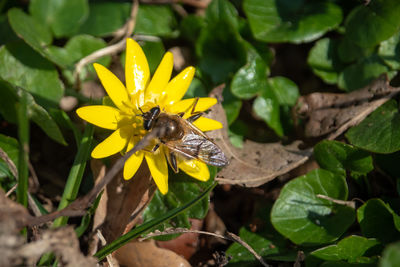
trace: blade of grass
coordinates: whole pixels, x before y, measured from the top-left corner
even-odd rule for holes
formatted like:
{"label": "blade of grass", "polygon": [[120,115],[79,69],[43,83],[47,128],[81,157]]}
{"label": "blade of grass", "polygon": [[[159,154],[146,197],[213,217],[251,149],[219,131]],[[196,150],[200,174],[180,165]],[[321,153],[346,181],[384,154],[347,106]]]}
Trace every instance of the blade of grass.
{"label": "blade of grass", "polygon": [[[66,185],[60,202],[58,207],[58,211],[64,208],[74,200],[76,199],[80,186],[88,158],[89,158],[92,141],[93,131],[94,133],[94,127],[90,124],[86,125],[84,133],[79,145],[78,151],[68,177]],[[59,227],[65,225],[69,219],[66,217],[60,217],[53,222],[53,227]]]}
{"label": "blade of grass", "polygon": [[16,105],[17,112],[18,130],[19,143],[20,147],[19,152],[18,176],[17,197],[17,201],[24,206],[27,207],[28,203],[28,170],[29,148],[29,121],[27,107],[27,96],[25,92],[21,89],[21,94],[20,101]]}
{"label": "blade of grass", "polygon": [[100,260],[104,259],[107,255],[113,252],[133,239],[136,238],[145,233],[154,227],[160,224],[165,221],[169,220],[175,217],[181,213],[195,205],[210,193],[217,184],[216,182],[215,182],[196,198],[182,206],[169,211],[162,216],[158,218],[154,219],[135,228],[119,238],[104,247],[93,256],[97,257]]}

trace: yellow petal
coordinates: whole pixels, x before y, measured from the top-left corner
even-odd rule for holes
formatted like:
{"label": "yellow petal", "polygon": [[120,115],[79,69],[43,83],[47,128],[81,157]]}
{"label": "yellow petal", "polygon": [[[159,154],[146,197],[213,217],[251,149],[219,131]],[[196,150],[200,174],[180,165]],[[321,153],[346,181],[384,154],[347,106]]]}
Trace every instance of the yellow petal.
{"label": "yellow petal", "polygon": [[206,164],[198,160],[192,159],[194,160],[183,160],[179,162],[178,163],[178,167],[186,173],[196,179],[202,181],[207,181],[210,177],[209,169],[208,168]]}
{"label": "yellow petal", "polygon": [[[185,99],[177,102],[170,106],[167,106],[167,110],[168,112],[176,114],[180,112],[185,112],[184,118],[186,118],[190,116],[194,103],[196,100],[196,98],[188,98],[190,99]],[[199,98],[195,107],[194,112],[202,112],[207,110],[218,102],[216,98],[206,97],[201,97],[203,98]]]}
{"label": "yellow petal", "polygon": [[164,92],[164,90],[170,79],[173,68],[173,56],[171,52],[167,52],[164,56],[161,62],[157,68],[148,86],[145,91],[145,99],[148,101],[153,101],[153,102],[161,97]]}
{"label": "yellow petal", "polygon": [[125,119],[129,119],[127,117],[122,115],[118,109],[108,106],[99,106],[93,105],[95,106],[90,106],[82,107],[76,110],[78,116],[90,123],[103,128],[113,130],[117,130],[119,123]]}
{"label": "yellow petal", "polygon": [[121,151],[126,145],[128,141],[133,133],[133,130],[131,126],[125,126],[120,128],[115,131],[108,137],[102,142],[95,147],[91,154],[93,158],[102,158],[107,157]]}
{"label": "yellow petal", "polygon": [[171,80],[166,87],[164,91],[165,99],[163,102],[164,105],[171,105],[176,102],[182,99],[182,98],[185,94],[194,76],[195,72],[195,68],[193,67],[187,67]]}
{"label": "yellow petal", "polygon": [[194,121],[193,125],[194,125],[202,131],[204,132],[214,130],[223,128],[223,126],[221,122],[211,119],[204,117],[200,117],[200,118],[195,121]]}
{"label": "yellow petal", "polygon": [[141,164],[143,160],[144,153],[142,151],[138,151],[130,157],[128,159],[125,163],[123,172],[123,176],[125,180],[127,180],[133,177],[137,171]]}
{"label": "yellow petal", "polygon": [[168,168],[166,159],[164,154],[162,151],[162,147],[161,147],[155,152],[149,153],[145,153],[145,157],[150,171],[153,178],[158,188],[162,194],[166,194],[168,191]]}
{"label": "yellow petal", "polygon": [[98,63],[94,63],[93,65],[100,80],[104,88],[111,99],[118,108],[122,110],[126,109],[128,104],[130,103],[130,99],[128,95],[125,87],[121,81],[111,72],[106,68]]}
{"label": "yellow petal", "polygon": [[138,43],[129,37],[127,40],[126,54],[125,71],[126,88],[128,92],[134,99],[139,106],[143,105],[144,99],[144,91],[146,87],[150,77],[150,72],[148,63],[145,55],[142,49]]}

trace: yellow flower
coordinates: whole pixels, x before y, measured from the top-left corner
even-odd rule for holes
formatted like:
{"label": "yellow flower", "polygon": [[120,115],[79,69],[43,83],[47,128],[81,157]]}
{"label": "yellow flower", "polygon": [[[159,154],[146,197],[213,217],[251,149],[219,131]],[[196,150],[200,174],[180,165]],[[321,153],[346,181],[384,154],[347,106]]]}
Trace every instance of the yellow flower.
{"label": "yellow flower", "polygon": [[[182,100],[193,78],[195,71],[194,67],[187,67],[170,81],[173,65],[173,56],[170,52],[166,53],[151,79],[147,60],[141,47],[132,39],[127,39],[125,70],[126,86],[111,72],[103,66],[95,63],[94,67],[103,86],[116,107],[106,106],[88,106],[77,109],[77,114],[83,119],[97,126],[114,131],[110,136],[93,149],[92,158],[104,158],[119,152],[124,153],[132,149],[135,145],[146,133],[143,127],[143,119],[140,115],[144,112],[149,111],[152,107],[159,106],[163,112],[172,114],[185,113],[184,118],[189,117],[195,100],[194,98]],[[125,162],[123,173],[124,180],[132,178],[145,158],[152,176],[160,192],[164,194],[168,193],[168,168],[166,156],[169,152],[167,146],[161,145],[156,151],[152,151],[152,146],[147,149],[138,151]],[[210,174],[206,164],[198,160],[191,160],[178,157],[178,167],[189,175],[201,181],[208,181]],[[222,124],[217,121],[200,116],[193,124],[203,131],[208,131],[222,128]],[[199,98],[195,112],[207,110],[218,101],[214,98]]]}

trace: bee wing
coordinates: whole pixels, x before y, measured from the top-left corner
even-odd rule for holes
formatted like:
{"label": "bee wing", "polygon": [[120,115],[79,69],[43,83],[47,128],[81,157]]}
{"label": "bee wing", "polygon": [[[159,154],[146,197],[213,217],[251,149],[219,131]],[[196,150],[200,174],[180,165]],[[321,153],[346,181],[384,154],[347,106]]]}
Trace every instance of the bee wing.
{"label": "bee wing", "polygon": [[198,159],[209,165],[221,167],[227,165],[228,161],[226,157],[220,148],[213,142],[202,132],[194,126],[182,118],[182,123],[186,124],[184,136],[181,139],[172,141],[165,142],[166,146],[173,151],[192,159]]}

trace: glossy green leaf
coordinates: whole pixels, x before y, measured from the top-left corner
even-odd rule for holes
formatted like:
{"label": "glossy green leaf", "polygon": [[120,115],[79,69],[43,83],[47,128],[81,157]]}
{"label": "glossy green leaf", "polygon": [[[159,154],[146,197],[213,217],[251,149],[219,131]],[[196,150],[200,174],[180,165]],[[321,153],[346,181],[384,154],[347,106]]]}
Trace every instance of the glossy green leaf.
{"label": "glossy green leaf", "polygon": [[194,43],[196,43],[195,42],[199,36],[202,28],[205,26],[205,22],[203,17],[191,14],[189,14],[189,15],[183,18],[180,23],[180,36],[186,40],[190,41]]}
{"label": "glossy green leaf", "polygon": [[100,37],[109,36],[114,32],[122,27],[128,20],[130,16],[131,7],[131,3],[127,3],[114,1],[107,2],[93,2],[89,3],[89,14],[87,18],[81,26],[80,25],[79,33],[83,34],[87,34]]}
{"label": "glossy green leaf", "polygon": [[341,61],[347,63],[353,63],[358,60],[360,60],[363,58],[371,56],[375,51],[374,52],[374,47],[361,47],[356,44],[350,40],[345,35],[345,37],[338,40],[338,54]]}
{"label": "glossy green leaf", "polygon": [[227,117],[228,124],[230,125],[236,120],[239,115],[242,105],[242,101],[234,96],[228,88],[225,88],[223,92],[223,97],[224,101],[222,103],[225,112]]}
{"label": "glossy green leaf", "polygon": [[9,44],[0,48],[0,78],[6,80],[12,84],[25,88],[34,96],[36,101],[41,105],[47,108],[57,106],[63,94],[64,89],[62,84],[58,77],[58,73],[54,66],[48,61],[38,54],[28,46],[22,42]]}
{"label": "glossy green leaf", "polygon": [[160,36],[164,36],[169,37],[173,35],[175,30],[177,27],[177,23],[173,12],[171,6],[167,5],[140,5],[137,16],[135,28],[135,34],[139,34]]}
{"label": "glossy green leaf", "polygon": [[361,88],[367,85],[374,80],[378,78],[381,74],[389,72],[389,68],[385,65],[379,57],[375,55],[373,55],[347,67],[340,73],[338,82],[338,86],[343,89],[347,91],[353,91]]}
{"label": "glossy green leaf", "polygon": [[350,145],[345,144],[341,142],[335,141],[324,140],[316,145],[314,148],[314,156],[320,167],[330,171],[345,175],[347,170],[353,172],[357,174],[366,174],[374,169],[373,163],[371,155],[367,152],[357,148]]}
{"label": "glossy green leaf", "polygon": [[[53,59],[58,58],[58,64],[63,66],[73,68],[74,64],[84,57],[102,48],[106,47],[106,44],[104,40],[88,35],[77,35],[68,40],[68,41],[64,47],[54,47],[56,46],[49,47],[49,52],[53,57]],[[111,62],[111,57],[107,56],[99,59],[96,62],[107,66]]]}
{"label": "glossy green leaf", "polygon": [[[261,203],[262,207],[257,212],[256,216],[250,221],[255,222],[263,222],[258,225],[257,230],[253,232],[247,227],[241,227],[239,231],[239,237],[248,244],[261,256],[265,259],[272,260],[294,261],[297,253],[295,250],[290,248],[289,241],[275,230],[271,224],[270,217],[271,208],[269,204]],[[238,243],[234,242],[230,246],[226,251],[226,255],[233,257],[229,262],[229,266],[244,266],[248,267],[253,266],[259,266],[259,262],[254,257],[248,250]]]}
{"label": "glossy green leaf", "polygon": [[1,38],[0,41],[0,45],[6,44],[6,43],[18,40],[18,38],[17,36],[12,29],[9,23],[7,15],[2,15],[4,14],[0,15],[0,34]]}
{"label": "glossy green leaf", "polygon": [[265,90],[262,95],[257,97],[253,103],[253,107],[252,108],[254,113],[265,121],[270,128],[273,129],[278,136],[283,136],[283,129],[280,120],[280,110],[279,103],[277,98],[269,87],[269,90]]}
{"label": "glossy green leaf", "polygon": [[202,97],[206,97],[208,96],[207,91],[205,86],[199,78],[194,77],[190,85],[183,98],[191,98]]}
{"label": "glossy green leaf", "polygon": [[212,81],[215,85],[224,82],[236,72],[240,67],[244,65],[246,61],[247,49],[245,43],[239,34],[238,29],[238,15],[236,10],[231,3],[225,0],[215,0],[208,6],[205,19],[206,25],[201,31],[199,38],[196,43],[196,53],[199,59],[199,67],[202,72],[210,77]]}
{"label": "glossy green leaf", "polygon": [[388,245],[384,250],[382,254],[382,257],[379,263],[379,266],[382,267],[397,267],[400,261],[400,242],[396,242],[396,243]]}
{"label": "glossy green leaf", "polygon": [[15,33],[38,52],[43,51],[43,48],[51,44],[52,42],[52,36],[50,31],[46,24],[41,23],[33,17],[26,14],[21,9],[13,8],[8,11],[8,16],[10,24]]}
{"label": "glossy green leaf", "polygon": [[295,42],[293,43],[308,42],[317,39],[326,32],[336,28],[342,21],[342,9],[330,1],[309,1],[299,0],[295,1],[289,0],[245,0],[243,3],[243,8],[249,21],[250,27],[256,39],[267,42]]}
{"label": "glossy green leaf", "polygon": [[271,214],[271,221],[276,230],[296,244],[311,245],[321,244],[331,242],[339,238],[348,228],[354,222],[355,216],[354,210],[350,207],[336,204],[324,199],[318,198],[316,194],[321,194],[336,199],[343,200],[347,200],[348,190],[344,177],[322,169],[317,169],[305,175],[292,180],[285,185],[273,207]]}
{"label": "glossy green leaf", "polygon": [[294,82],[289,79],[285,77],[280,76],[276,76],[268,79],[268,84],[271,89],[274,93],[280,105],[286,105],[291,106],[295,105],[296,102],[299,96],[299,91],[298,87]]}
{"label": "glossy green leaf", "polygon": [[341,240],[336,244],[321,248],[316,250],[311,253],[311,255],[323,260],[330,261],[334,261],[345,260],[349,262],[357,262],[359,258],[363,256],[366,252],[368,250],[374,247],[379,245],[379,242],[375,239],[371,238],[371,239],[359,236],[353,235],[345,238]]}
{"label": "glossy green leaf", "polygon": [[16,111],[16,106],[15,106],[18,98],[16,94],[16,91],[13,86],[9,83],[1,79],[0,80],[0,113],[3,118],[9,122],[17,124]]}
{"label": "glossy green leaf", "polygon": [[249,49],[247,56],[247,63],[237,71],[233,77],[231,84],[231,92],[237,97],[243,99],[249,99],[253,97],[258,93],[266,90],[267,84],[267,76],[269,72],[269,68],[268,67],[263,60],[254,49]]}
{"label": "glossy green leaf", "polygon": [[315,44],[310,51],[307,62],[312,69],[314,73],[318,76],[325,82],[329,84],[333,84],[337,83],[340,70],[343,68],[343,64],[341,62],[339,58],[338,51],[338,41],[328,38],[323,38],[315,43]]}
{"label": "glossy green leaf", "polygon": [[395,100],[390,100],[372,113],[358,125],[351,128],[346,134],[346,136],[350,143],[356,146],[366,150],[378,153],[392,153],[400,150],[400,115],[398,110],[398,106]]}
{"label": "glossy green leaf", "polygon": [[398,222],[400,217],[395,213],[389,205],[385,203],[380,199],[370,199],[363,205],[357,210],[357,218],[360,225],[361,230],[364,236],[376,239],[383,243],[389,243],[400,239],[400,231]]}
{"label": "glossy green leaf", "polygon": [[[157,190],[152,200],[143,213],[145,223],[155,218],[157,218],[171,210],[179,207],[192,200],[207,188],[213,183],[213,178],[206,182],[200,182],[195,180],[181,171],[181,172],[175,175],[170,174],[169,185],[169,189],[167,194],[163,195]],[[209,199],[210,198],[206,197],[192,208],[180,214],[175,218],[173,220],[162,223],[151,231],[158,230],[163,230],[169,227],[177,227],[190,228],[189,218],[193,218],[202,219],[208,213]],[[211,167],[211,177],[215,176],[216,172],[215,168]],[[160,239],[170,239],[174,236],[164,236]]]}
{"label": "glossy green leaf", "polygon": [[43,25],[48,25],[56,37],[68,37],[73,35],[77,32],[79,28],[88,16],[89,12],[88,0],[56,0],[58,1],[50,0],[32,0],[29,7],[30,13]]}
{"label": "glossy green leaf", "polygon": [[22,95],[27,103],[27,112],[28,118],[38,125],[49,137],[58,142],[65,145],[66,143],[60,130],[57,125],[49,114],[42,106],[38,105],[32,95],[28,92],[20,88],[13,86],[9,83],[0,79],[0,114],[13,123],[17,123],[16,117],[17,115],[16,107],[21,100]]}
{"label": "glossy green leaf", "polygon": [[382,42],[381,43],[379,47],[378,54],[383,61],[393,69],[399,70],[400,68],[400,32],[398,32],[388,39]]}
{"label": "glossy green leaf", "polygon": [[346,37],[361,47],[371,47],[376,45],[382,41],[387,39],[400,29],[400,21],[397,16],[400,12],[400,7],[397,0],[373,0],[366,5],[360,4],[349,14],[346,20]]}
{"label": "glossy green leaf", "polygon": [[[18,141],[14,138],[1,134],[0,135],[0,148],[5,152],[15,165],[18,169],[18,164],[19,146]],[[9,170],[4,170],[0,169],[0,178],[3,178],[8,176],[10,172]],[[7,166],[6,168],[8,169],[8,167],[6,164],[3,159],[0,158],[0,163],[4,163],[4,166]]]}

